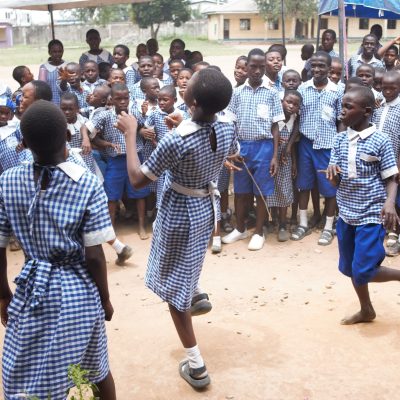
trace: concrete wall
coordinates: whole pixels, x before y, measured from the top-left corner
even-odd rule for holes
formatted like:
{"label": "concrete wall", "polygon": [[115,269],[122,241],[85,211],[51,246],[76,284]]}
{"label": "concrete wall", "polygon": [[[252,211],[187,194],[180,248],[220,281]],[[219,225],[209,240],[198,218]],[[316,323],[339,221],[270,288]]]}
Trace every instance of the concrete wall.
{"label": "concrete wall", "polygon": [[[78,43],[80,42],[85,43],[85,34],[88,29],[93,28],[98,29],[103,40],[131,44],[129,43],[137,44],[145,41],[150,38],[150,29],[141,29],[136,25],[129,23],[114,23],[103,27],[82,24],[64,25],[55,25],[55,37],[63,42]],[[32,44],[37,45],[47,43],[51,37],[51,31],[49,26],[41,26],[24,27],[13,27],[14,44]],[[207,37],[207,24],[206,20],[200,20],[198,21],[190,21],[178,28],[173,26],[173,24],[163,24],[160,28],[158,38],[165,36],[170,37],[179,36]]]}

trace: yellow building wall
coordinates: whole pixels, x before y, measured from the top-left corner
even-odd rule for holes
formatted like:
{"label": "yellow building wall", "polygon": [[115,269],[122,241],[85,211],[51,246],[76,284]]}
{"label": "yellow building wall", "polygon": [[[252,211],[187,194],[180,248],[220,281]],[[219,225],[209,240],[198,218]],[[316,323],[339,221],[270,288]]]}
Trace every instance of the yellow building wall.
{"label": "yellow building wall", "polygon": [[[225,18],[229,20],[229,40],[251,40],[258,39],[262,40],[271,39],[280,39],[282,36],[282,32],[281,21],[279,21],[279,26],[277,30],[272,29],[268,29],[268,22],[258,15],[252,14],[242,14],[238,15],[234,14],[228,14],[224,15],[208,15],[208,40],[224,40],[223,22]],[[289,38],[293,38],[295,20],[292,18],[287,18],[285,28],[286,36]],[[240,19],[250,19],[250,30],[240,30]]]}

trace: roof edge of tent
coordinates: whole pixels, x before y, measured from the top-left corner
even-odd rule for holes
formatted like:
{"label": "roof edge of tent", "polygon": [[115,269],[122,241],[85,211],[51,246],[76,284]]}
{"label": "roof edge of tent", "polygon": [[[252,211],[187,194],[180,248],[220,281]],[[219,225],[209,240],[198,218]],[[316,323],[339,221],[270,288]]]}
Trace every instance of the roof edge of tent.
{"label": "roof edge of tent", "polygon": [[44,11],[48,11],[50,7],[53,10],[61,10],[77,8],[97,7],[110,5],[139,3],[151,1],[149,0],[69,0],[71,1],[63,0],[2,0],[0,8],[7,8],[29,10]]}
{"label": "roof edge of tent", "polygon": [[[365,7],[370,9],[381,10],[385,12],[388,12],[396,14],[400,14],[400,5],[397,10],[393,2],[393,7],[389,7],[381,3],[377,4],[378,2],[374,4],[365,4],[365,1],[361,0],[350,0],[348,1],[344,0],[345,6],[349,5]],[[318,14],[321,15],[334,12],[338,9],[338,0],[320,0],[318,10]]]}

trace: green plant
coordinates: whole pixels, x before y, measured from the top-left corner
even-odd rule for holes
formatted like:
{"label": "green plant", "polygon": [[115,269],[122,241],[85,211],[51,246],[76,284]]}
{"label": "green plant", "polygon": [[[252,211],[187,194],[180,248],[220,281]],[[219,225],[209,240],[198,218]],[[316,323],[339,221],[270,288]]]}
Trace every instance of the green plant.
{"label": "green plant", "polygon": [[87,376],[90,372],[90,371],[81,368],[80,364],[73,364],[68,367],[68,377],[73,383],[77,387],[79,397],[72,396],[70,400],[87,400],[90,395],[89,400],[95,400],[97,399],[93,394],[94,391],[98,391],[96,385],[90,382]]}

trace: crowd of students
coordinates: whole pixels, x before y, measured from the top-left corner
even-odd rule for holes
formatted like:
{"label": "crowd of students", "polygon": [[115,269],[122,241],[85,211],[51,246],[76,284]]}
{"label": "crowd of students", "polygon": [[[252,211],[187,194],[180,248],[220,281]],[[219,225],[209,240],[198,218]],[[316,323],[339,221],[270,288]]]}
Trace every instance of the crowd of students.
{"label": "crowd of students", "polygon": [[[204,61],[201,52],[185,50],[185,43],[179,39],[172,40],[167,61],[159,53],[156,39],[136,47],[137,62],[127,65],[131,50],[121,43],[115,46],[112,54],[100,47],[100,34],[92,28],[85,37],[90,48],[76,63],[63,61],[64,46],[58,39],[48,42],[49,61],[40,67],[37,81],[27,66],[16,66],[12,75],[21,87],[14,93],[3,84],[0,95],[0,302],[2,323],[7,325],[3,362],[3,382],[7,400],[23,391],[60,400],[70,384],[63,368],[74,362],[98,374],[90,377],[98,385],[100,398],[115,399],[115,388],[108,363],[104,321],[112,318],[102,243],[106,242],[114,248],[119,266],[132,256],[132,248],[114,236],[115,215],[124,208],[126,217],[136,212],[140,239],[148,239],[147,222],[153,222],[153,236],[145,284],[169,304],[171,316],[188,358],[178,366],[181,376],[195,388],[208,386],[210,379],[195,338],[191,317],[211,311],[209,297],[199,286],[199,276],[211,236],[213,254],[221,251],[222,245],[248,239],[248,226],[255,226],[247,248],[254,251],[263,249],[266,232],[277,228],[277,241],[302,240],[318,225],[321,229],[318,245],[329,245],[338,235],[341,271],[352,279],[362,310],[342,322],[348,324],[373,320],[376,316],[368,294],[368,282],[400,280],[400,272],[380,266],[385,256],[383,240],[388,229],[387,253],[394,256],[400,252],[398,229],[397,163],[400,149],[400,71],[397,38],[381,47],[379,26],[364,37],[359,51],[343,66],[334,49],[336,33],[329,29],[323,32],[320,50],[306,44],[301,50],[305,68],[299,72],[283,65],[287,49],[278,43],[265,50],[254,48],[245,56],[238,57],[234,66],[234,88],[218,67]],[[12,296],[7,279],[6,245],[12,238],[12,251],[22,247],[27,261],[16,280],[17,292]],[[235,227],[227,193],[233,175]],[[83,324],[79,338],[71,334],[70,319]],[[310,193],[313,207],[311,219],[308,213]],[[320,211],[320,196],[324,197],[324,211]],[[349,77],[342,83],[345,68]]]}

